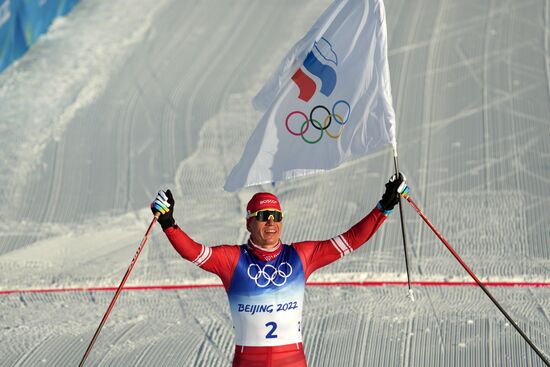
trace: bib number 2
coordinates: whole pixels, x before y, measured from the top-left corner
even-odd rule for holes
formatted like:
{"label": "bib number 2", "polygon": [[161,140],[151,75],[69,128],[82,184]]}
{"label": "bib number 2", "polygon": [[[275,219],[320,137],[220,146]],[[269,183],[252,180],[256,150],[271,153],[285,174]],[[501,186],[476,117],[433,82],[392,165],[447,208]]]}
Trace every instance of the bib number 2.
{"label": "bib number 2", "polygon": [[277,324],[274,322],[269,322],[264,325],[269,328],[269,329],[266,335],[266,339],[270,339],[279,337],[275,334],[275,332],[277,328]]}

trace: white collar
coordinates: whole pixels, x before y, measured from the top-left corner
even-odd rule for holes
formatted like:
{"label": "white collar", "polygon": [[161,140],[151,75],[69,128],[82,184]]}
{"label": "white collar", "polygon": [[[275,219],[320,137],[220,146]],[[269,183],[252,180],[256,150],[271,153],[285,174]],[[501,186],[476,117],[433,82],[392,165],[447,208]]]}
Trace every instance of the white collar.
{"label": "white collar", "polygon": [[249,243],[255,248],[262,251],[267,252],[274,252],[278,250],[281,244],[281,243],[280,239],[277,244],[277,245],[272,248],[268,249],[263,248],[257,245],[253,242],[251,238],[249,238]]}

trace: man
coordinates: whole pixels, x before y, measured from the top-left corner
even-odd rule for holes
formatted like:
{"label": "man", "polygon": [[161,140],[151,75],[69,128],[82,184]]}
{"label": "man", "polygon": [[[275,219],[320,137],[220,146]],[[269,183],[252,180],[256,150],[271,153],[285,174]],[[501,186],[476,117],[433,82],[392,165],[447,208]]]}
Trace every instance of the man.
{"label": "man", "polygon": [[194,241],[177,226],[173,217],[174,200],[170,191],[160,191],[151,206],[153,213],[161,212],[158,220],[169,240],[179,254],[203,269],[219,276],[227,293],[235,332],[236,345],[233,366],[271,366],[300,367],[307,366],[302,344],[301,321],[305,283],[310,275],[316,270],[333,262],[361,246],[375,233],[399,200],[399,195],[405,195],[409,191],[402,174],[393,176],[387,184],[385,192],[375,208],[364,218],[344,233],[328,240],[299,242],[288,244],[282,244],[283,213],[278,198],[273,194],[262,192],[255,194],[247,205],[246,225],[251,237],[246,244],[208,247]]}

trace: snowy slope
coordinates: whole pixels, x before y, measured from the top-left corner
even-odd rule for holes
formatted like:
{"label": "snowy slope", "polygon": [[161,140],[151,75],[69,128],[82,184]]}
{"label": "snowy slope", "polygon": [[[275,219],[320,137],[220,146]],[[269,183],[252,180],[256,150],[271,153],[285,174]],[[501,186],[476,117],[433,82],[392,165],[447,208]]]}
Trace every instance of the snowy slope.
{"label": "snowy slope", "polygon": [[[333,236],[352,225],[374,206],[393,167],[389,150],[381,151],[326,174],[228,194],[221,187],[260,116],[249,103],[289,48],[302,36],[330,1],[206,1],[99,0],[79,3],[68,17],[59,20],[31,51],[0,75],[0,196],[3,204],[0,208],[0,290],[112,286],[119,283],[151,218],[147,205],[160,187],[175,191],[177,221],[195,240],[208,244],[245,242],[244,207],[251,193],[261,188],[276,192],[285,208],[284,242]],[[401,168],[409,178],[413,199],[471,267],[483,280],[550,282],[550,52],[549,1],[469,1],[386,0],[389,53]],[[306,353],[311,366],[543,366],[540,360],[477,287],[417,287],[414,304],[406,298],[406,287],[309,287],[306,296],[304,336]],[[170,291],[129,291],[122,294],[89,359],[90,366],[229,366],[233,343],[230,315],[222,288]],[[6,366],[77,365],[110,300],[113,292],[0,293],[0,357]],[[406,280],[398,215],[393,214],[372,240],[355,253],[317,272],[311,280]],[[157,227],[128,281],[129,285],[219,283],[215,277],[180,259]],[[467,276],[410,207],[404,208],[413,280],[468,280]],[[490,290],[544,353],[550,354],[550,288],[498,287]]]}

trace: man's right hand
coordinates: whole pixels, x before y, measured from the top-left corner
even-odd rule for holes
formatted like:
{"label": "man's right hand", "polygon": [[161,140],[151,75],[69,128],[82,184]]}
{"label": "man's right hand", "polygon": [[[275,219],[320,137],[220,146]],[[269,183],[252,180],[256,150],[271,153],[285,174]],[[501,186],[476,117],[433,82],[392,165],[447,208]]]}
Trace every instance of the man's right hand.
{"label": "man's right hand", "polygon": [[175,221],[173,217],[173,210],[175,202],[170,190],[162,191],[161,189],[158,193],[155,199],[151,204],[151,210],[155,216],[159,212],[158,222],[164,230],[174,225]]}

